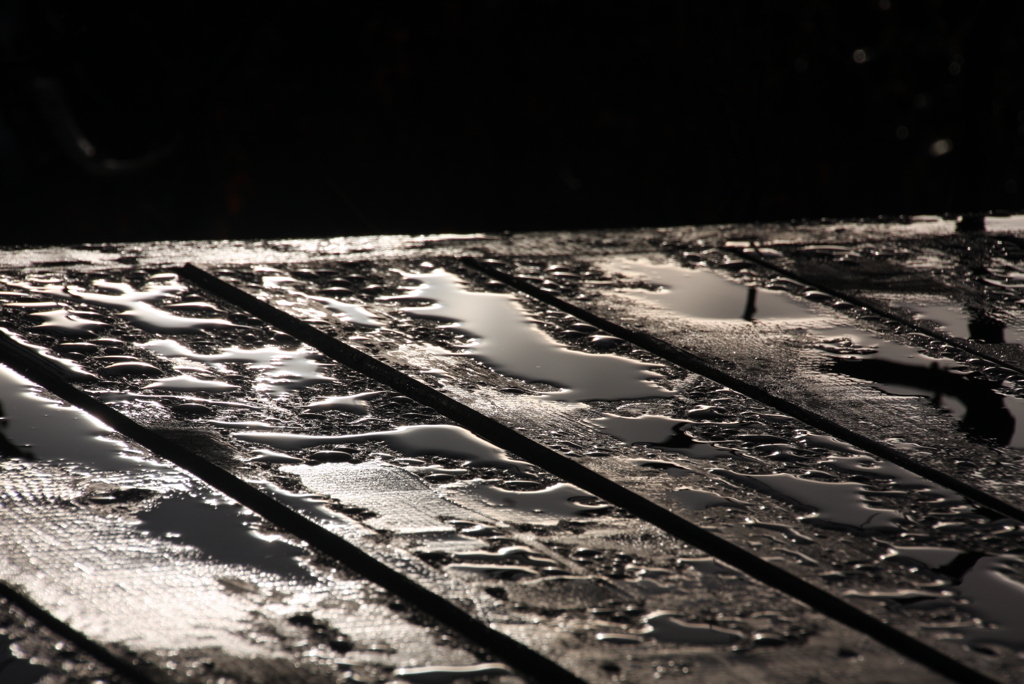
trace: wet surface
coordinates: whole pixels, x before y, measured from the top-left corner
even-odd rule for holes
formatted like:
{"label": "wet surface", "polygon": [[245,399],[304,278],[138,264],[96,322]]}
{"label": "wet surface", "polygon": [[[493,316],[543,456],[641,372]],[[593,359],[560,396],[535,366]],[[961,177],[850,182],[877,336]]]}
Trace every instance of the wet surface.
{"label": "wet surface", "polygon": [[[801,566],[801,575],[843,585],[877,583],[865,573],[850,569],[873,560],[876,551],[853,539],[876,536],[935,534],[935,528],[925,531],[903,512],[927,508],[936,521],[948,521],[944,533],[956,526],[950,521],[962,515],[965,521],[983,512],[963,506],[961,498],[909,472],[823,435],[809,433],[803,425],[751,405],[746,418],[737,419],[736,408],[722,410],[722,400],[710,401],[715,390],[696,391],[692,382],[687,389],[689,409],[667,411],[676,400],[664,399],[620,405],[630,412],[616,415],[607,411],[582,421],[620,442],[666,454],[679,455],[681,460],[632,459],[645,469],[663,472],[699,485],[674,489],[671,497],[661,495],[671,508],[702,512],[721,527],[727,518],[744,510],[757,491],[790,507],[792,518],[770,506],[782,537],[806,543],[808,536],[799,533],[786,535],[786,520],[830,530],[830,538],[836,540],[845,532],[855,533],[843,563],[819,553],[780,548],[776,560]],[[912,364],[933,364],[916,350],[873,337],[879,344],[883,358],[907,360]],[[614,460],[587,464],[639,488],[653,499],[658,488],[629,477]],[[527,393],[507,392],[503,404],[516,403],[516,424],[521,426],[528,411]],[[570,454],[587,455],[586,439],[576,428],[577,437],[566,440]],[[406,365],[413,357],[407,345],[389,359]],[[478,384],[476,400],[456,391],[460,400],[486,408],[488,400],[480,400]],[[745,464],[744,473],[713,469],[731,462]],[[567,332],[589,333],[585,326],[562,322]],[[534,313],[534,318],[544,330],[556,321]],[[800,325],[814,318],[801,302]],[[744,486],[741,493],[722,485],[729,482]],[[924,638],[935,638],[934,631],[914,631]],[[759,324],[737,317],[738,325]],[[788,424],[788,435],[781,435],[778,428]],[[558,448],[550,436],[541,439]],[[671,386],[670,375],[662,374]],[[756,505],[765,508],[764,498]]]}
{"label": "wet surface", "polygon": [[[780,634],[783,643],[810,655],[806,667],[832,660],[840,642],[873,654],[887,668],[904,668],[868,642],[757,584],[732,575],[706,574],[678,561],[696,553],[657,530],[477,438],[463,428],[432,423],[440,418],[433,412],[317,358],[314,352],[237,314],[229,314],[240,324],[215,344],[189,333],[152,337],[108,318],[124,351],[160,369],[168,379],[182,375],[234,386],[212,395],[201,388],[172,393],[149,378],[118,378],[118,387],[85,383],[81,386],[147,424],[210,433],[193,448],[249,479],[262,478],[264,491],[330,529],[334,529],[441,594],[458,599],[516,638],[594,679],[607,659],[595,635],[609,630],[609,620],[588,611],[597,604],[614,614],[640,602],[646,609],[616,617],[617,625],[645,635],[645,616],[662,609],[684,624],[698,624],[726,602],[742,597],[721,629],[742,634],[742,643],[755,647],[755,635],[764,629]],[[329,379],[280,393],[266,377],[281,359],[301,356],[318,365],[310,371]],[[704,511],[741,510],[741,498],[719,497],[708,487],[678,493],[675,486],[665,491],[682,506]],[[640,636],[640,650],[616,666],[645,680],[659,665],[661,641]],[[708,655],[695,655],[690,668],[728,678],[720,659],[735,643],[702,644]],[[611,360],[632,372],[656,365],[609,353],[577,352],[582,357]],[[790,671],[793,661],[767,652],[759,656],[764,672]],[[295,562],[294,549],[281,548],[278,571],[298,582],[308,581],[288,570]],[[572,402],[550,401],[551,389],[540,387],[531,390],[545,406],[571,406]],[[357,325],[356,344],[373,345],[377,330]],[[754,617],[781,604],[793,607],[780,619]],[[241,518],[240,533],[251,536],[243,517],[217,507],[221,519]],[[392,320],[393,314],[367,306],[378,320]],[[448,356],[455,363],[479,363],[466,354]],[[281,286],[293,281],[274,280],[273,298],[282,298]],[[313,317],[309,298],[296,298],[308,317]],[[198,550],[211,542],[202,534],[193,542]],[[800,635],[820,634],[812,645]],[[550,338],[545,344],[570,352]],[[446,361],[435,356],[430,371]],[[609,436],[604,445],[624,443]],[[536,614],[549,616],[537,625]],[[404,301],[389,303],[399,311]],[[663,396],[671,393],[652,384]]]}
{"label": "wet surface", "polygon": [[0,679],[7,684],[37,684],[50,671],[45,667],[34,664],[28,659],[23,656],[21,651],[15,643],[4,636],[0,636]]}
{"label": "wet surface", "polygon": [[[254,682],[273,681],[284,665],[293,675],[301,671],[304,681],[331,681],[339,668],[376,681],[402,662],[438,652],[432,632],[389,615],[386,596],[365,582],[317,564],[304,545],[182,473],[124,442],[77,410],[48,397],[15,373],[0,367],[0,402],[4,407],[1,493],[4,542],[0,562],[1,579],[28,592],[32,599],[92,638],[159,670],[169,667],[174,681],[210,681],[226,676]],[[315,614],[323,625],[344,624],[346,649],[310,652],[301,627],[288,616]],[[377,627],[387,623],[392,634],[385,640]],[[14,662],[11,671],[36,672]],[[257,636],[275,624],[272,638]],[[465,659],[469,654],[455,650],[450,657]],[[384,657],[376,645],[390,643]]]}
{"label": "wet surface", "polygon": [[287,450],[343,444],[360,444],[370,442],[381,442],[406,457],[435,456],[457,460],[463,465],[508,469],[518,472],[528,467],[527,463],[510,458],[503,452],[463,428],[446,425],[403,426],[393,431],[363,433],[340,436],[307,435],[263,432],[235,433],[233,437],[246,441],[260,443]]}
{"label": "wet surface", "polygon": [[0,601],[0,681],[13,684],[35,684],[40,681],[46,684],[59,681],[77,682],[117,682],[115,673],[111,669],[77,648],[20,609],[5,601]]}
{"label": "wet surface", "polygon": [[[811,318],[815,314],[799,302],[765,289],[736,283],[710,271],[698,269],[682,269],[672,264],[658,264],[643,260],[621,260],[614,263],[613,269],[623,272],[630,279],[639,281],[645,287],[630,289],[631,296],[659,307],[671,310],[685,316],[704,319],[757,321],[788,320]],[[649,290],[652,285],[658,287],[653,291]]]}
{"label": "wet surface", "polygon": [[[166,431],[324,526],[338,531],[440,594],[458,599],[505,632],[598,682],[612,676],[637,680],[690,678],[699,673],[709,681],[811,680],[838,671],[850,681],[934,680],[862,636],[856,636],[539,468],[444,421],[433,411],[337,366],[288,337],[155,271],[130,275],[37,273],[9,280],[10,302],[53,304],[4,309],[5,325],[54,358],[80,366],[76,384],[152,428]],[[434,263],[324,264],[308,269],[243,268],[226,274],[278,306],[327,329],[462,402],[852,602],[981,670],[1014,682],[1019,620],[987,599],[996,591],[1015,596],[1022,534],[1013,523],[986,514],[947,490],[660,360],[594,328],[434,259]],[[773,334],[802,335],[817,352],[815,372],[827,372],[876,397],[917,403],[947,421],[978,452],[1016,439],[1015,390],[961,358],[834,318],[821,327],[814,320],[831,301],[807,290],[797,299],[732,267],[712,310],[689,315],[737,333],[735,345],[757,356]],[[143,463],[125,494],[100,486],[87,505],[118,507],[150,545],[176,550],[192,563],[250,568],[261,580],[234,575],[217,585],[249,597],[252,587],[287,585],[313,595],[326,579],[308,552],[214,495],[189,501],[188,487],[164,491],[154,483],[163,469]],[[452,657],[408,650],[359,671],[366,680],[451,681],[463,667],[499,668],[467,653]],[[548,260],[531,278],[560,294],[568,281],[599,290],[606,274]],[[656,309],[673,300],[674,280],[642,273],[622,291]],[[73,323],[103,324],[74,337],[50,334],[32,314],[62,309]],[[35,468],[98,468],[15,453],[31,441],[13,438],[10,464]],[[978,397],[997,393],[1014,423],[971,417],[1000,414]],[[185,523],[195,508],[214,521],[206,531]],[[926,454],[931,446],[903,434],[902,448]],[[158,317],[138,302],[176,318],[229,324],[187,324]]]}
{"label": "wet surface", "polygon": [[[1024,411],[1024,375],[999,366],[823,292],[720,250],[708,250],[679,254],[679,260],[656,255],[616,257],[573,268],[592,268],[590,279],[562,279],[549,286],[568,299],[584,296],[600,314],[640,329],[731,369],[738,377],[849,428],[890,444],[910,444],[910,455],[928,453],[927,463],[1019,504],[1024,495],[1014,484],[1024,475],[1015,457],[1002,455],[1001,449],[1017,450],[1024,446],[1020,419]],[[711,289],[727,292],[741,286],[785,298],[806,312],[798,319],[748,320],[741,317],[703,319],[672,309],[670,297],[649,312],[638,308],[636,274],[651,268],[660,273],[674,269],[680,282],[695,272],[704,272],[717,283]],[[840,250],[814,245],[795,250],[838,265],[844,262]],[[887,265],[912,253],[908,249],[876,250]],[[908,278],[905,268],[895,276],[878,273],[882,283],[873,287],[897,289],[893,283]],[[782,252],[765,248],[759,254],[767,259]],[[875,282],[869,273],[862,274],[861,283]]]}
{"label": "wet surface", "polygon": [[975,625],[950,624],[942,627],[982,652],[993,647],[1019,651],[1024,648],[1024,632],[1015,620],[1024,606],[1024,585],[1019,578],[1024,558],[1013,555],[989,555],[978,553],[966,553],[958,549],[939,547],[894,547],[881,557],[883,563],[898,563],[925,573],[932,581],[928,583],[922,582],[923,588],[915,593],[881,593],[853,595],[865,599],[878,598],[898,602],[910,609],[926,609],[951,605],[961,601],[980,624]]}

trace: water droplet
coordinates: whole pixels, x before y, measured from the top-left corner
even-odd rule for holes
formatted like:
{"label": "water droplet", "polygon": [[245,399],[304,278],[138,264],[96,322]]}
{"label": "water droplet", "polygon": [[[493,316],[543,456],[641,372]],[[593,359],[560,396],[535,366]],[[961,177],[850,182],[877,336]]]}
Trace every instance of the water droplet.
{"label": "water droplet", "polygon": [[270,450],[257,449],[251,452],[257,456],[247,459],[247,462],[251,462],[277,464],[289,464],[302,463],[303,459]]}
{"label": "water droplet", "polygon": [[454,559],[460,562],[507,562],[515,564],[521,564],[539,566],[546,566],[555,564],[553,560],[540,555],[531,548],[523,546],[511,546],[502,548],[495,552],[481,551],[457,553],[453,555]]}
{"label": "water droplet", "polygon": [[491,579],[512,580],[541,576],[537,570],[527,567],[508,565],[496,565],[465,563],[458,563],[445,566],[446,572],[459,572],[484,576]]}
{"label": "water droplet", "polygon": [[192,403],[182,403],[171,407],[171,411],[177,415],[184,417],[195,418],[207,417],[214,414],[214,410],[208,406],[202,404]]}
{"label": "water droplet", "polygon": [[131,376],[154,377],[161,375],[161,371],[153,365],[147,363],[136,361],[123,361],[103,367],[99,372],[103,377],[127,377]]}

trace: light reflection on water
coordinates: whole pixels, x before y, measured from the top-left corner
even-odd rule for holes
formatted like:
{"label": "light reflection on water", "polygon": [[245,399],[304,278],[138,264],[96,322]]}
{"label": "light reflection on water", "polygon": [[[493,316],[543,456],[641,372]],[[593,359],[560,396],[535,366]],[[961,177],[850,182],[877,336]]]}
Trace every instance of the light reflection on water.
{"label": "light reflection on water", "polygon": [[651,370],[657,366],[610,354],[592,354],[571,350],[553,340],[538,328],[512,295],[469,291],[461,278],[440,269],[427,274],[404,274],[406,278],[420,284],[409,293],[392,299],[425,299],[435,301],[433,305],[403,309],[414,316],[450,322],[475,339],[467,352],[501,373],[530,382],[540,382],[564,389],[545,394],[546,398],[563,401],[613,400],[672,396],[670,392],[651,382],[661,376]]}
{"label": "light reflection on water", "polygon": [[813,318],[816,314],[803,303],[778,293],[733,282],[711,271],[702,269],[686,269],[674,264],[657,264],[645,259],[630,260],[620,259],[610,263],[608,268],[653,285],[662,286],[662,290],[631,289],[625,292],[630,296],[689,317],[702,319],[758,321],[765,320],[789,320]]}
{"label": "light reflection on water", "polygon": [[[1024,450],[1024,400],[1007,394],[998,383],[969,373],[956,361],[932,357],[912,347],[885,339],[857,327],[853,318],[846,318],[846,324],[836,324],[842,314],[831,311],[816,313],[807,303],[788,294],[746,287],[706,268],[692,269],[670,263],[656,264],[647,259],[616,258],[603,265],[606,270],[619,272],[668,288],[658,292],[627,290],[621,294],[650,302],[684,317],[748,323],[769,319],[794,327],[794,332],[804,331],[832,358],[819,370],[868,381],[876,388],[889,394],[924,397],[952,414],[963,431],[974,438]],[[985,321],[946,307],[921,308],[921,314],[949,327],[952,334],[966,332],[974,337],[995,334]]]}

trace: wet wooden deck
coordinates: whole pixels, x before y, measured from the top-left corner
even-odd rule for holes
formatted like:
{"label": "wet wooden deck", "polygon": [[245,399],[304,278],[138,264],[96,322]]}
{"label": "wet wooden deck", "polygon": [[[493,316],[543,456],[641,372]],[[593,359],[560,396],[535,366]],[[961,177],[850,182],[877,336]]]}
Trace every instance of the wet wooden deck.
{"label": "wet wooden deck", "polygon": [[132,244],[0,251],[0,573],[1,681],[250,682],[457,681],[1024,682],[1024,314],[1024,220],[990,217],[985,231],[959,232],[954,222],[923,216],[905,223],[710,227],[548,234],[360,238],[308,241]]}

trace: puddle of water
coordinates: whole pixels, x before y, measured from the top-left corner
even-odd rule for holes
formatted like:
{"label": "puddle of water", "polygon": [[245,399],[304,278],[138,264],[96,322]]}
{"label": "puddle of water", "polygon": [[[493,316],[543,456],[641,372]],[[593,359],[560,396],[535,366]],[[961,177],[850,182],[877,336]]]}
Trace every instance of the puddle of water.
{"label": "puddle of water", "polygon": [[[96,376],[86,371],[75,361],[56,356],[48,348],[30,343],[20,335],[6,328],[0,327],[1,332],[22,346],[32,350],[36,354],[50,361],[49,367],[65,379],[73,382],[97,380]],[[85,344],[83,343],[69,343],[73,344]]]}
{"label": "puddle of water", "polygon": [[248,525],[252,520],[252,514],[240,506],[218,501],[201,501],[193,496],[177,496],[163,499],[153,508],[137,515],[142,522],[139,528],[175,543],[185,544],[199,549],[206,555],[219,562],[257,568],[268,573],[311,580],[311,574],[298,562],[297,557],[306,555],[306,551],[278,538],[258,535]]}
{"label": "puddle of water", "polygon": [[797,507],[815,511],[811,515],[800,517],[802,521],[822,526],[843,529],[856,529],[874,532],[899,530],[897,523],[906,520],[895,510],[875,508],[867,502],[865,495],[874,493],[860,484],[824,482],[801,478],[788,474],[762,475],[747,475],[716,469],[715,473],[787,502]]}
{"label": "puddle of water", "polygon": [[143,389],[152,389],[173,392],[191,392],[220,393],[233,391],[239,389],[238,386],[224,382],[212,380],[206,380],[186,375],[161,379],[144,386]]}
{"label": "puddle of water", "polygon": [[450,322],[475,339],[468,353],[501,373],[530,382],[546,383],[564,389],[543,395],[549,399],[564,401],[614,400],[671,396],[671,392],[656,385],[651,380],[661,377],[651,370],[654,366],[611,354],[591,354],[570,350],[541,332],[513,296],[504,294],[471,292],[459,277],[440,269],[427,274],[402,274],[408,279],[420,284],[408,294],[389,299],[427,299],[435,302],[433,306],[403,309],[412,315]]}
{"label": "puddle of water", "polygon": [[[961,634],[968,643],[979,645],[1000,645],[1018,651],[1024,650],[1024,585],[1006,574],[1011,564],[1021,568],[1024,559],[1017,556],[995,556],[965,553],[957,549],[938,547],[893,547],[892,553],[885,557],[895,561],[922,565],[952,580],[952,585],[941,589],[954,591],[969,602],[964,607],[979,620],[980,624],[961,625],[941,628],[947,631]],[[937,592],[929,596],[936,597],[941,595]]]}
{"label": "puddle of water", "polygon": [[628,290],[628,296],[648,302],[690,318],[744,321],[808,319],[817,316],[811,309],[802,303],[782,294],[736,283],[712,271],[700,269],[687,269],[675,264],[656,264],[646,259],[617,259],[606,265],[606,270],[619,272],[629,277],[666,288],[660,291]]}
{"label": "puddle of water", "polygon": [[81,315],[90,315],[90,312],[77,312],[61,309],[52,311],[31,313],[31,317],[40,319],[44,322],[29,327],[30,329],[43,334],[59,337],[93,337],[96,331],[109,327],[106,323],[85,318]]}
{"label": "puddle of water", "polygon": [[[877,389],[891,394],[927,397],[953,414],[965,432],[1012,448],[1024,448],[1024,421],[1016,418],[1024,414],[1024,400],[1000,395],[998,383],[964,376],[955,362],[929,357],[908,346],[885,340],[855,328],[842,326],[813,330],[811,334],[822,340],[821,348],[834,356],[827,370],[871,382]],[[767,292],[734,283],[711,271],[686,269],[672,264],[655,264],[647,260],[615,259],[606,268],[667,287],[667,292],[630,291],[630,296],[653,302],[684,316],[724,320],[807,319],[809,325],[824,325],[823,319],[803,303],[780,293]],[[946,326],[950,333],[961,337],[990,342],[1003,341],[1002,324],[985,318],[977,311],[965,311],[954,306],[918,306],[920,316]]]}
{"label": "puddle of water", "polygon": [[664,451],[680,453],[693,458],[704,459],[737,458],[737,453],[716,447],[709,443],[696,441],[682,430],[693,423],[658,415],[645,415],[634,418],[606,415],[602,418],[590,420],[602,432],[630,445],[645,445]]}
{"label": "puddle of water", "polygon": [[321,296],[313,296],[298,292],[305,298],[319,303],[325,308],[333,313],[337,314],[345,321],[366,327],[379,327],[383,325],[376,317],[364,308],[358,305],[349,303],[342,302],[332,298]]}
{"label": "puddle of water", "polygon": [[519,472],[528,467],[528,463],[510,458],[501,450],[460,427],[441,425],[404,426],[390,431],[338,436],[251,432],[234,433],[234,437],[246,441],[260,443],[286,451],[335,444],[356,444],[380,440],[406,457],[414,457],[436,455],[460,459],[464,465],[503,468]]}
{"label": "puddle of water", "polygon": [[838,327],[816,333],[826,339],[823,349],[834,356],[826,370],[871,382],[874,387],[886,393],[903,396],[918,396],[930,399],[932,403],[948,411],[958,420],[963,431],[978,438],[994,441],[1001,446],[1024,449],[1024,420],[1017,419],[1024,415],[1024,399],[1000,394],[1001,383],[981,378],[965,375],[960,365],[953,361],[929,357],[907,346],[878,338],[853,328]]}
{"label": "puddle of water", "polygon": [[396,669],[393,674],[398,679],[415,684],[453,684],[456,680],[503,676],[512,674],[511,670],[503,664],[497,663],[481,663],[476,665],[458,666],[433,666],[401,668]]}
{"label": "puddle of water", "polygon": [[659,611],[648,615],[644,619],[646,626],[640,630],[641,634],[652,637],[661,642],[694,645],[729,645],[735,643],[743,638],[743,634],[737,631],[686,622],[681,616],[666,612]]}
{"label": "puddle of water", "polygon": [[940,501],[953,502],[962,500],[959,495],[893,463],[878,459],[855,447],[830,436],[809,434],[797,435],[796,441],[804,446],[847,454],[847,456],[832,456],[820,462],[843,472],[890,480],[903,487],[926,490],[938,496]]}
{"label": "puddle of water", "polygon": [[277,395],[317,384],[335,382],[333,378],[320,374],[320,369],[325,366],[310,358],[313,352],[303,349],[288,351],[277,347],[269,346],[253,349],[244,349],[237,347],[229,347],[217,354],[205,354],[195,353],[176,340],[152,340],[139,346],[166,358],[185,358],[212,366],[233,362],[249,364],[253,368],[263,371],[255,389]]}
{"label": "puddle of water", "polygon": [[81,410],[65,406],[41,396],[37,387],[5,366],[0,365],[0,451],[43,461],[61,461],[85,465],[99,470],[116,471],[127,471],[158,466],[135,457],[123,443],[113,438],[113,431]]}
{"label": "puddle of water", "polygon": [[473,493],[493,503],[518,510],[562,516],[574,516],[610,510],[610,505],[583,503],[580,499],[590,500],[594,498],[591,494],[573,485],[561,483],[541,490],[528,492],[511,491],[490,485],[482,485],[472,489]]}
{"label": "puddle of water", "polygon": [[895,484],[908,488],[926,490],[936,495],[941,502],[953,502],[962,501],[962,497],[957,494],[907,470],[897,465],[865,455],[866,456],[832,457],[821,462],[843,472],[892,480]]}
{"label": "puddle of water", "polygon": [[325,397],[306,406],[304,411],[314,413],[325,413],[333,411],[337,411],[359,415],[366,415],[369,411],[369,404],[365,399],[383,394],[383,392],[376,391],[344,396],[333,396]]}
{"label": "puddle of water", "polygon": [[209,329],[240,328],[226,319],[210,319],[179,316],[157,308],[150,302],[158,302],[187,289],[180,285],[152,285],[141,291],[135,290],[130,284],[98,280],[92,283],[94,288],[114,292],[118,294],[105,294],[88,291],[81,287],[52,285],[36,290],[58,298],[68,299],[112,309],[138,327],[149,332],[160,333],[192,333]]}
{"label": "puddle of water", "polygon": [[910,306],[906,307],[915,312],[915,319],[929,321],[936,324],[945,332],[952,336],[984,343],[996,344],[1005,343],[1021,344],[1024,340],[1019,331],[987,315],[982,310],[951,305],[934,304]]}

